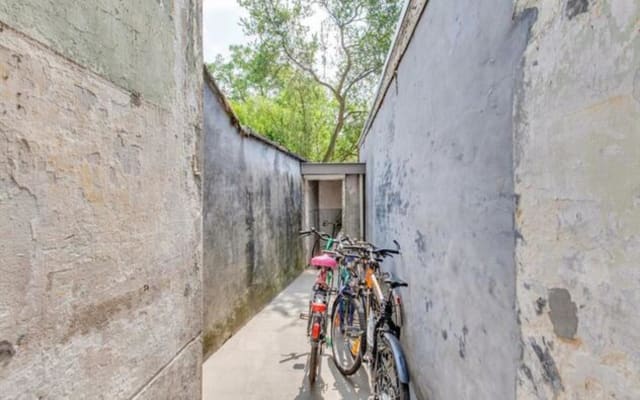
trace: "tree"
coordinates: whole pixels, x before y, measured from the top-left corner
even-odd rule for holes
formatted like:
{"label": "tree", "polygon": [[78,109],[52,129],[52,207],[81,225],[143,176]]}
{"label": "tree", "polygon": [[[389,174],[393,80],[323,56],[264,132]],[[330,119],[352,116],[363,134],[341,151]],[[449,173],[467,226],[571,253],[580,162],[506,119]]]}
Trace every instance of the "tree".
{"label": "tree", "polygon": [[[364,112],[377,77],[381,72],[400,8],[400,0],[238,0],[249,13],[249,17],[243,20],[244,32],[256,37],[255,46],[262,49],[268,49],[276,64],[291,64],[302,74],[327,90],[335,102],[334,122],[328,144],[322,160],[326,162],[334,158],[339,137],[348,127],[352,137],[354,128],[361,127],[364,121]],[[313,16],[324,15],[319,32],[313,30],[308,26]],[[348,140],[351,148],[342,148],[343,153],[354,152],[355,140]]]}
{"label": "tree", "polygon": [[290,66],[266,61],[269,57],[256,48],[250,47],[232,46],[229,61],[219,57],[208,68],[227,97],[241,123],[307,159],[315,161],[321,159],[327,146],[331,132],[335,103],[322,87]]}
{"label": "tree", "polygon": [[[219,57],[208,67],[230,101],[241,122],[311,161],[352,160],[357,158],[356,142],[364,124],[375,84],[382,67],[399,11],[399,0],[238,0],[250,13],[242,23],[245,31],[254,40],[247,46],[231,46],[229,59]],[[316,24],[312,29],[308,23]]]}

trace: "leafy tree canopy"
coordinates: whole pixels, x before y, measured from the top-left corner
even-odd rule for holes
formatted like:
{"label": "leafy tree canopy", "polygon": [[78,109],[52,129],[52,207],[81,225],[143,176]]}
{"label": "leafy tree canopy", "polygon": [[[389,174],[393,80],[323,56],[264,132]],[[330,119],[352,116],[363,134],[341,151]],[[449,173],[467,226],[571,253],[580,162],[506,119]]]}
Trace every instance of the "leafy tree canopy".
{"label": "leafy tree canopy", "polygon": [[248,12],[248,17],[242,20],[243,30],[254,40],[247,46],[231,46],[230,57],[226,59],[219,57],[208,67],[229,98],[234,109],[242,123],[310,160],[334,161],[353,160],[357,157],[356,142],[365,121],[367,111],[392,38],[401,5],[400,0],[237,0]]}

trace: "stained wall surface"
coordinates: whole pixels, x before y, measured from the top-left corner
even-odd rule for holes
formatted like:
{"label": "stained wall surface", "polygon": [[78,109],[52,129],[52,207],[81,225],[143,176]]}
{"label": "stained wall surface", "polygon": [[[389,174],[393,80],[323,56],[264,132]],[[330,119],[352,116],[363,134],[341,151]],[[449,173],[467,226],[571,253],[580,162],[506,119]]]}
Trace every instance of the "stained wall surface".
{"label": "stained wall surface", "polygon": [[[0,3],[0,260],[0,391],[2,399],[163,399],[192,399],[200,397],[201,329],[201,210],[198,145],[201,128],[201,86],[200,1],[160,2],[148,0],[129,5],[119,1],[83,2],[8,1]],[[161,73],[140,59],[162,63]]]}
{"label": "stained wall surface", "polygon": [[520,316],[524,357],[519,372],[518,399],[640,399],[640,267],[640,62],[640,2],[633,0],[586,1],[530,2],[539,12],[524,58],[523,81],[514,110],[515,190],[518,200],[515,216],[519,234],[516,249],[517,275],[517,298]]}
{"label": "stained wall surface", "polygon": [[417,398],[433,400],[466,399],[514,400],[520,350],[519,331],[515,306],[514,209],[512,158],[512,105],[518,72],[534,12],[514,13],[512,1],[430,0],[424,11],[380,108],[375,115],[361,147],[361,161],[367,163],[366,188],[366,230],[368,238],[379,246],[390,247],[394,238],[401,244],[403,255],[386,262],[385,267],[410,283],[409,289],[401,289],[405,310],[405,329],[402,336]]}
{"label": "stained wall surface", "polygon": [[205,353],[209,354],[215,350],[302,270],[302,240],[298,237],[302,222],[303,202],[303,183],[300,167],[300,159],[253,135],[240,128],[212,79],[208,75],[204,90],[205,136],[204,179],[204,320]]}
{"label": "stained wall surface", "polygon": [[406,328],[402,338],[409,360],[416,394],[422,399],[640,399],[640,317],[637,311],[639,274],[636,261],[640,255],[638,198],[640,158],[640,4],[636,1],[563,0],[558,3],[532,0],[479,2],[431,0],[426,6],[391,84],[383,90],[381,108],[373,113],[361,147],[361,159],[367,162],[367,233],[372,240],[383,245],[397,237],[403,247],[403,255],[388,266],[411,282],[404,294]]}

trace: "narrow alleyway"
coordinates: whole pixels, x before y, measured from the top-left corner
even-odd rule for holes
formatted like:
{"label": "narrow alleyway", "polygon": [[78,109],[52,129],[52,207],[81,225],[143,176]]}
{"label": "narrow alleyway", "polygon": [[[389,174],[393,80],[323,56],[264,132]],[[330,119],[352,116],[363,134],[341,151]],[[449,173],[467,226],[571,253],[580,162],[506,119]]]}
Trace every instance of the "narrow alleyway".
{"label": "narrow alleyway", "polygon": [[306,376],[306,372],[309,347],[305,332],[306,321],[299,319],[299,313],[305,311],[315,274],[311,271],[306,271],[281,293],[223,346],[203,364],[203,399],[208,400],[231,400],[235,399],[252,400],[313,399],[336,400],[365,399],[369,396],[368,377],[363,367],[349,379],[343,377],[335,367],[330,357],[330,349],[326,348],[322,360],[320,375],[314,386],[310,389]]}

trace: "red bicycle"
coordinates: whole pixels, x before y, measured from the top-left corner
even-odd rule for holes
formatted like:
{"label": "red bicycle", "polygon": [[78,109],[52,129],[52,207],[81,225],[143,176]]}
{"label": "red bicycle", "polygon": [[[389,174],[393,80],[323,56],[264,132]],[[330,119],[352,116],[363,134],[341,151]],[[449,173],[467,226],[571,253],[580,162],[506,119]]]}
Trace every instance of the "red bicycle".
{"label": "red bicycle", "polygon": [[[336,291],[333,287],[333,273],[338,265],[338,261],[327,253],[311,258],[309,265],[320,270],[313,287],[312,295],[309,304],[309,309],[308,314],[301,314],[300,317],[308,320],[307,329],[307,335],[310,340],[310,344],[311,348],[309,357],[308,372],[309,383],[313,386],[319,369],[320,361],[326,341],[327,323],[327,312],[331,297],[331,294]],[[320,239],[328,243],[327,247],[332,246],[335,241],[330,235],[312,229],[300,232],[301,237],[314,234]]]}

